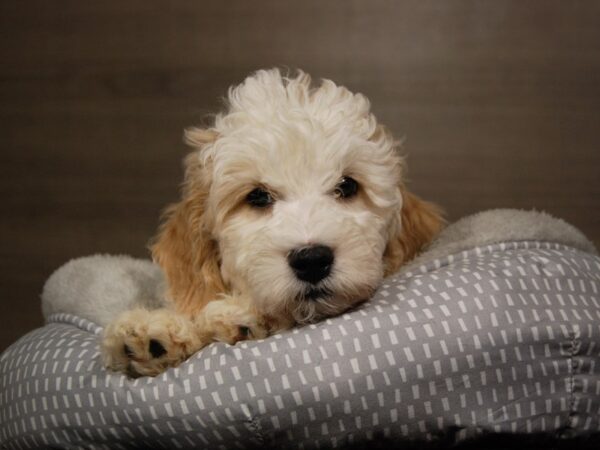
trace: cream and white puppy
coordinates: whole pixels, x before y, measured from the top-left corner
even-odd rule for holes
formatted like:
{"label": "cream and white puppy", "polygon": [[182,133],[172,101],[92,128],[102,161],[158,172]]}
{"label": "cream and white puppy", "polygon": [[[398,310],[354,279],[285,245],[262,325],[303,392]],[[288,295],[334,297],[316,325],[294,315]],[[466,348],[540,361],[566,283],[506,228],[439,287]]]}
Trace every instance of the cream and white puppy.
{"label": "cream and white puppy", "polygon": [[163,268],[169,285],[167,309],[126,311],[107,327],[102,345],[106,367],[133,375],[155,375],[179,363],[210,342],[261,338],[279,330],[341,313],[372,295],[383,277],[394,272],[433,238],[443,223],[437,208],[406,191],[402,177],[404,165],[397,143],[371,113],[368,99],[326,79],[315,87],[305,72],[289,79],[276,70],[259,71],[229,91],[226,113],[217,115],[211,128],[187,130],[186,138],[195,150],[186,158],[186,172],[181,201],[171,206],[152,248],[154,260]]}

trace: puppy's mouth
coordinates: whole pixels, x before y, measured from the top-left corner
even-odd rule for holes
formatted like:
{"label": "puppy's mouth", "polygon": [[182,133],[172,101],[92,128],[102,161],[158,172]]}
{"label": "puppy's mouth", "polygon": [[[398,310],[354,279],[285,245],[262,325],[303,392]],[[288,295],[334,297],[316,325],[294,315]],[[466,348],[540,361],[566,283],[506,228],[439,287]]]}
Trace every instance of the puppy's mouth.
{"label": "puppy's mouth", "polygon": [[298,294],[297,299],[299,301],[315,301],[321,299],[329,299],[333,294],[331,290],[325,287],[315,287],[311,286]]}

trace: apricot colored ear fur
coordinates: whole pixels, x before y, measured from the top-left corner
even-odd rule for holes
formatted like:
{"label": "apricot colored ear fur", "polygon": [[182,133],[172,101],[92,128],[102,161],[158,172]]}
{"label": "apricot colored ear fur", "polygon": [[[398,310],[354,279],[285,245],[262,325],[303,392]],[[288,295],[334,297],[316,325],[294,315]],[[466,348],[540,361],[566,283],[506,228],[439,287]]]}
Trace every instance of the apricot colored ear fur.
{"label": "apricot colored ear fur", "polygon": [[422,200],[402,187],[403,206],[399,214],[399,219],[395,225],[399,230],[391,236],[384,254],[385,274],[386,276],[397,271],[401,265],[415,257],[435,236],[441,229],[445,222],[440,208],[434,204]]}
{"label": "apricot colored ear fur", "polygon": [[[168,282],[168,298],[179,312],[192,315],[200,311],[206,303],[214,299],[217,294],[225,291],[225,286],[220,274],[218,244],[211,238],[210,231],[206,227],[205,203],[207,199],[210,182],[207,171],[202,169],[198,151],[194,151],[185,159],[186,170],[181,202],[169,206],[164,215],[164,221],[151,247],[153,260],[162,267]],[[189,134],[195,132],[195,138],[201,135],[201,129],[186,133],[186,137],[189,143],[199,146],[200,139],[192,139]]]}

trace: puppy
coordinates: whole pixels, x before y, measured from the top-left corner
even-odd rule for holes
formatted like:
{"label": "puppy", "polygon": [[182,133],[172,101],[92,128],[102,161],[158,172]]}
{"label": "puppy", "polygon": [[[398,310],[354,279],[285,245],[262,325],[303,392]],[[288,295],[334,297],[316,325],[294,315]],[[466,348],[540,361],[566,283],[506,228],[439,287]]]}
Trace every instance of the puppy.
{"label": "puppy", "polygon": [[185,177],[181,200],[167,209],[162,226],[151,248],[154,260],[163,268],[168,284],[167,307],[154,310],[137,309],[125,312],[106,328],[103,343],[103,355],[106,367],[135,376],[153,376],[178,364],[209,343],[220,340],[231,344],[240,340],[263,338],[282,329],[336,315],[369,298],[382,280],[414,256],[442,228],[440,209],[408,192],[403,183],[404,162],[398,151],[398,143],[371,113],[368,99],[326,79],[315,87],[305,72],[289,79],[276,70],[259,71],[228,91],[227,112],[217,115],[211,128],[187,130],[185,139],[194,149],[185,161]]}

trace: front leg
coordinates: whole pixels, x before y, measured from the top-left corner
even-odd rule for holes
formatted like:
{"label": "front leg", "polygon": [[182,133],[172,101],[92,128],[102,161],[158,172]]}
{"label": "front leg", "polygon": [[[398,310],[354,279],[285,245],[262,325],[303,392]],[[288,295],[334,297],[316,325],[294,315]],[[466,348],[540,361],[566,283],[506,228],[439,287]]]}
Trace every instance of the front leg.
{"label": "front leg", "polygon": [[169,309],[164,308],[153,310],[137,309],[124,312],[114,321],[108,325],[105,331],[102,343],[102,352],[105,366],[109,369],[125,373],[132,377],[145,376],[155,376],[163,372],[169,367],[177,366],[191,355],[211,342],[206,336],[200,333],[195,323],[187,317]]}
{"label": "front leg", "polygon": [[235,295],[222,295],[219,299],[209,302],[195,319],[201,338],[205,340],[222,342],[233,344],[239,341],[253,339],[261,339],[267,337],[273,330],[268,319],[258,313],[253,307],[250,299]]}
{"label": "front leg", "polygon": [[253,307],[251,300],[240,296],[224,295],[210,302],[192,319],[173,310],[165,308],[154,310],[138,309],[124,312],[105,329],[102,345],[102,352],[105,366],[109,369],[125,373],[132,377],[143,376],[156,376],[168,368],[177,366],[193,354],[212,342],[224,342],[230,344],[243,340],[264,338],[279,330],[291,327],[293,324],[259,314]]}

